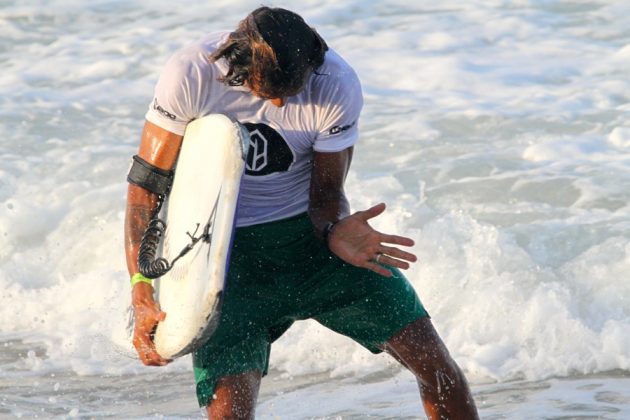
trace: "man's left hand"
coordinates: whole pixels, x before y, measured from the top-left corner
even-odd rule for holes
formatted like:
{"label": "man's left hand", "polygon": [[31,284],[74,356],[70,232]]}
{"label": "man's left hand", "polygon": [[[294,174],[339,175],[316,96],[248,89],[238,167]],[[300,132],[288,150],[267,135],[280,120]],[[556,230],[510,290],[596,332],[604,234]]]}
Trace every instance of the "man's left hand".
{"label": "man's left hand", "polygon": [[381,233],[375,230],[368,224],[369,220],[383,213],[386,207],[384,203],[380,203],[364,211],[359,211],[337,222],[327,237],[329,249],[340,258],[346,262],[355,266],[366,268],[389,278],[393,273],[383,266],[389,266],[404,269],[409,269],[409,262],[414,262],[418,259],[414,254],[404,251],[396,247],[384,245],[385,243],[403,246],[413,246],[415,241],[406,237]]}

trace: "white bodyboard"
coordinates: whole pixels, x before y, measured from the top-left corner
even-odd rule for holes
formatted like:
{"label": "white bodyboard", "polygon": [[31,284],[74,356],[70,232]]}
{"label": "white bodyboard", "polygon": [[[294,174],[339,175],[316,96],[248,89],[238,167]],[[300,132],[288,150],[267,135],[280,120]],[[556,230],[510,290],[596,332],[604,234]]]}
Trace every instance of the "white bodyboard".
{"label": "white bodyboard", "polygon": [[207,233],[207,239],[199,240],[190,251],[176,261],[168,272],[157,280],[157,298],[161,308],[166,314],[166,319],[158,324],[154,338],[157,352],[164,358],[175,358],[196,350],[210,337],[218,325],[229,260],[229,256],[241,179],[244,171],[244,156],[249,144],[249,135],[244,127],[223,115],[213,114],[188,123],[178,159],[172,188],[164,205],[166,226],[161,256],[170,262],[195,238]]}

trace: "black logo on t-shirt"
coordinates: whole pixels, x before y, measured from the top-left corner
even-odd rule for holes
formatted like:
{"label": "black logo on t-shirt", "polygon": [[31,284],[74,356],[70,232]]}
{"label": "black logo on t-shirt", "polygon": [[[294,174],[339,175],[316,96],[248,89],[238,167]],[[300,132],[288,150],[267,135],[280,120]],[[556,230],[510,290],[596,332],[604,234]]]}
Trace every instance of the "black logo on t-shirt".
{"label": "black logo on t-shirt", "polygon": [[157,99],[158,98],[154,98],[153,108],[166,117],[172,120],[176,120],[176,116],[173,114],[164,109],[161,105],[158,104]]}
{"label": "black logo on t-shirt", "polygon": [[244,123],[250,134],[250,146],[248,150],[246,161],[246,168],[245,172],[247,175],[258,176],[266,175],[277,172],[284,172],[289,169],[294,160],[294,156],[292,151],[282,136],[275,130],[266,124],[260,123]]}
{"label": "black logo on t-shirt", "polygon": [[332,135],[334,135],[350,129],[351,128],[355,125],[356,121],[353,121],[353,122],[347,125],[340,126],[338,125],[333,127],[329,130],[329,134]]}

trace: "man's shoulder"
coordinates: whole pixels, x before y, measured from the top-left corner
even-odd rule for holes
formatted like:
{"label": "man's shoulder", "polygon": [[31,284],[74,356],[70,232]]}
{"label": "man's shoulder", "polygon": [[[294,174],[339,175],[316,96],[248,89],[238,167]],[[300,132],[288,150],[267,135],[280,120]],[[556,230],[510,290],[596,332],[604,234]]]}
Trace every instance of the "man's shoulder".
{"label": "man's shoulder", "polygon": [[226,41],[229,34],[228,30],[209,34],[181,48],[173,53],[167,63],[167,66],[171,68],[175,71],[189,72],[191,68],[210,67],[214,64],[209,60],[209,56],[223,43]]}
{"label": "man's shoulder", "polygon": [[213,32],[191,43],[180,48],[172,54],[171,59],[175,58],[181,61],[190,61],[192,62],[201,60],[207,62],[209,55],[216,51],[219,46],[226,41],[230,33],[226,31],[219,32]]}
{"label": "man's shoulder", "polygon": [[314,94],[312,98],[323,103],[330,103],[331,98],[335,99],[335,102],[351,100],[361,95],[361,85],[359,77],[351,66],[337,53],[333,50],[328,50],[326,54],[324,64],[317,69],[312,78],[312,87]]}
{"label": "man's shoulder", "polygon": [[218,31],[210,33],[191,43],[182,47],[176,54],[189,55],[193,55],[200,52],[207,53],[212,53],[222,44],[226,41],[230,33],[229,31]]}
{"label": "man's shoulder", "polygon": [[321,67],[317,69],[317,72],[323,74],[328,74],[332,76],[341,77],[350,75],[353,76],[357,76],[354,70],[346,60],[334,50],[330,49],[331,50],[326,51],[326,55],[324,59],[324,63]]}
{"label": "man's shoulder", "polygon": [[350,82],[358,82],[358,76],[352,67],[346,62],[344,58],[335,51],[331,49],[326,52],[325,60],[322,66],[321,66],[316,70],[316,74],[324,77],[318,77],[319,83],[339,85],[338,84],[344,85]]}

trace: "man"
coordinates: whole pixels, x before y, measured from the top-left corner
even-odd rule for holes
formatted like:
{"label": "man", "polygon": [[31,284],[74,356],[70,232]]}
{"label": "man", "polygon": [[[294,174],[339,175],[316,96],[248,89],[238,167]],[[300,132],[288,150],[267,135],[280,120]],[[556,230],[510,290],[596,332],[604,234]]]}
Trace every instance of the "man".
{"label": "man", "polygon": [[[283,9],[260,7],[247,16],[234,32],[213,34],[173,55],[159,79],[145,123],[138,155],[158,171],[171,170],[176,160],[187,122],[205,115],[220,112],[246,125],[254,143],[266,144],[266,155],[249,154],[237,214],[237,224],[220,324],[215,334],[193,356],[199,404],[206,407],[210,418],[253,418],[261,378],[267,371],[271,343],[283,334],[295,320],[311,318],[340,333],[350,337],[374,353],[386,351],[416,375],[427,415],[431,418],[471,419],[478,416],[465,379],[439,338],[415,292],[398,269],[406,269],[417,257],[397,246],[412,246],[412,239],[376,232],[367,222],[384,211],[384,203],[351,215],[343,187],[358,136],[358,119],[362,104],[361,86],[354,72],[299,15]],[[132,297],[135,314],[134,344],[144,365],[163,365],[169,362],[158,356],[150,335],[156,324],[167,316],[153,299],[152,284],[138,275],[138,250],[141,236],[155,209],[159,197],[142,186],[129,184],[125,232],[127,261],[132,280]]]}

